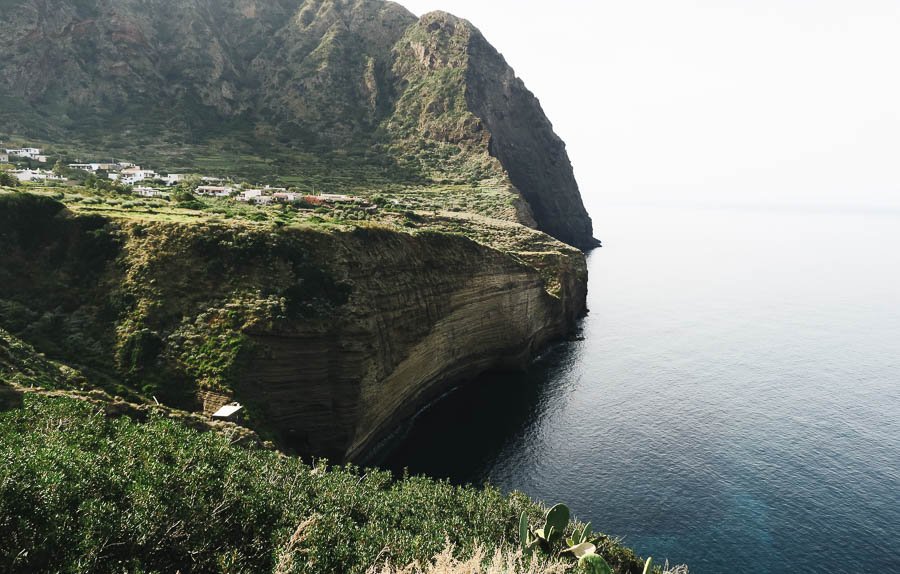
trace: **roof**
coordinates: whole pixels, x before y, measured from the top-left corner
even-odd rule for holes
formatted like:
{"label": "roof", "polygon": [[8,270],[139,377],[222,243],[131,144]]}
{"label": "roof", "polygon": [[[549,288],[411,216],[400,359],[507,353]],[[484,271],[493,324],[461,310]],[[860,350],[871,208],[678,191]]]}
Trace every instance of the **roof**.
{"label": "roof", "polygon": [[226,418],[230,417],[244,408],[238,403],[232,403],[222,407],[211,416],[214,418]]}

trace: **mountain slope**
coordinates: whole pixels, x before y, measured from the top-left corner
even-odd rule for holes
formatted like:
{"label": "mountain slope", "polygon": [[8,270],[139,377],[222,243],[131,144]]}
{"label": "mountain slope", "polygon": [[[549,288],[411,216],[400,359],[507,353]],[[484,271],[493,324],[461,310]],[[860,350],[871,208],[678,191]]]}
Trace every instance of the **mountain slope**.
{"label": "mountain slope", "polygon": [[[75,153],[137,154],[163,168],[187,168],[208,165],[209,155],[221,158],[222,169],[243,176],[273,173],[318,181],[373,181],[373,185],[438,182],[468,183],[476,194],[481,181],[501,179],[508,181],[512,202],[524,198],[517,220],[582,249],[597,245],[564,148],[536,99],[472,24],[438,12],[419,19],[397,4],[375,0],[188,0],[180,3],[173,0],[1,0],[0,48],[6,56],[0,62],[0,122],[7,136],[55,143]],[[242,174],[245,158],[253,158],[255,172]]]}

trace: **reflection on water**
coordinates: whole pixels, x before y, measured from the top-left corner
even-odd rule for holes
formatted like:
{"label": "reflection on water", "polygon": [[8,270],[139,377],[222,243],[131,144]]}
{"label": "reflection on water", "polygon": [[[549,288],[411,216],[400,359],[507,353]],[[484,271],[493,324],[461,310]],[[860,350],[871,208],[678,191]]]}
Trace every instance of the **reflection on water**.
{"label": "reflection on water", "polygon": [[463,482],[490,482],[506,490],[518,489],[547,502],[566,501],[576,514],[643,553],[690,565],[693,574],[803,572],[900,572],[900,270],[900,216],[872,205],[849,210],[646,207],[614,206],[599,224],[606,248],[591,254],[589,308],[580,340],[557,347],[524,374],[489,374],[423,413],[385,465]]}
{"label": "reflection on water", "polygon": [[[560,404],[559,397],[566,392],[567,379],[559,374],[567,373],[577,354],[577,343],[561,343],[552,348],[525,373],[489,373],[450,394],[421,414],[399,445],[392,450],[382,465],[400,473],[412,461],[416,472],[449,479],[457,483],[482,483],[487,480],[497,460],[512,455],[524,436],[542,427],[541,421]],[[465,456],[458,456],[459,450],[464,444]]]}

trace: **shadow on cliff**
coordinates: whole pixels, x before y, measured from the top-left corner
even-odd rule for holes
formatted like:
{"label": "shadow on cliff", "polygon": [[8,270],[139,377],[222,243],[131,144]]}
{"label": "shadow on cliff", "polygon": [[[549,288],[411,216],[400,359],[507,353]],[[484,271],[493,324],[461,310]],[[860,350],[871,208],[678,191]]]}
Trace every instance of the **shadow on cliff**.
{"label": "shadow on cliff", "polygon": [[559,397],[567,392],[568,378],[562,375],[581,353],[580,341],[573,339],[556,344],[523,372],[489,372],[453,390],[426,408],[392,437],[384,442],[371,463],[399,474],[407,472],[412,475],[422,474],[437,478],[445,478],[456,484],[481,483],[486,480],[493,464],[503,450],[520,437],[531,433],[552,410]]}

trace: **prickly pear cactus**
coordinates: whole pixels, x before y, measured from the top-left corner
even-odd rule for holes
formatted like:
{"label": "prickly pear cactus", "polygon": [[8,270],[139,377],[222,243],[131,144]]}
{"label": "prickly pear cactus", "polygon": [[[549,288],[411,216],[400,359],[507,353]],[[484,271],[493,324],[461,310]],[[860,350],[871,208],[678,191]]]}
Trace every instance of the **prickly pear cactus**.
{"label": "prickly pear cactus", "polygon": [[520,517],[519,526],[519,532],[520,544],[523,554],[527,556],[531,554],[531,536],[526,513],[523,511]]}
{"label": "prickly pear cactus", "polygon": [[576,557],[580,559],[584,555],[596,552],[596,547],[593,543],[585,542],[583,543],[571,546],[565,549],[562,553],[570,553]]}
{"label": "prickly pear cactus", "polygon": [[546,540],[551,545],[562,538],[568,524],[570,513],[569,508],[563,504],[557,504],[548,511],[545,520],[544,532],[546,533]]}
{"label": "prickly pear cactus", "polygon": [[566,540],[568,546],[571,547],[577,546],[590,541],[591,533],[590,527],[592,523],[587,523],[581,528],[576,528],[572,536]]}
{"label": "prickly pear cactus", "polygon": [[584,555],[580,558],[578,563],[579,567],[579,571],[588,574],[612,574],[612,569],[606,561],[600,556],[594,553],[589,553]]}

